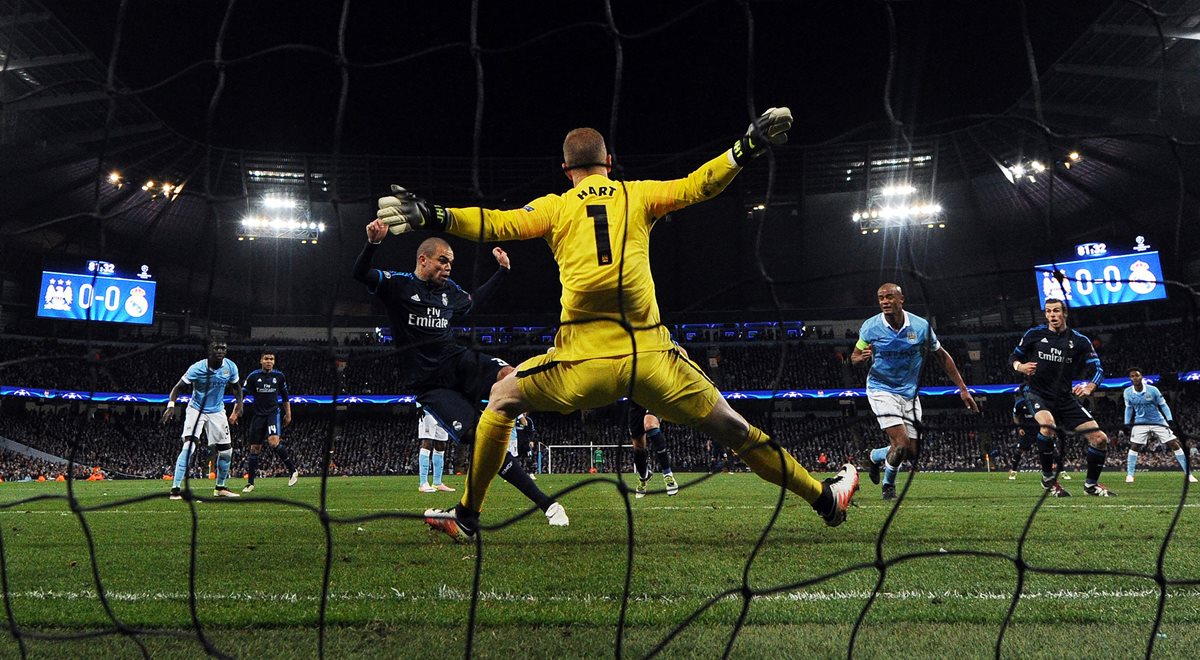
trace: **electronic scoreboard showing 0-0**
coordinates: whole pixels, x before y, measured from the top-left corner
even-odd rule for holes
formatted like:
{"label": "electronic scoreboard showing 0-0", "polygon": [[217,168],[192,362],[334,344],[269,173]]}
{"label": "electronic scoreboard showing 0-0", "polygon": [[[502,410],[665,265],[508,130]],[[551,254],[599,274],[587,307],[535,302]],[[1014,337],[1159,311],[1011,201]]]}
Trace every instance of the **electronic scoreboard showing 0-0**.
{"label": "electronic scoreboard showing 0-0", "polygon": [[[1046,298],[1064,299],[1069,307],[1082,307],[1136,302],[1165,299],[1167,295],[1159,253],[1146,244],[1144,237],[1139,236],[1135,245],[1129,250],[1121,251],[1103,243],[1089,243],[1076,246],[1076,254],[1085,258],[1035,266],[1040,305],[1044,308]],[[1062,273],[1061,282],[1055,273]]]}
{"label": "electronic scoreboard showing 0-0", "polygon": [[156,285],[147,265],[143,265],[137,273],[122,273],[113,263],[91,260],[79,266],[49,267],[43,271],[37,304],[37,317],[124,323],[152,325]]}

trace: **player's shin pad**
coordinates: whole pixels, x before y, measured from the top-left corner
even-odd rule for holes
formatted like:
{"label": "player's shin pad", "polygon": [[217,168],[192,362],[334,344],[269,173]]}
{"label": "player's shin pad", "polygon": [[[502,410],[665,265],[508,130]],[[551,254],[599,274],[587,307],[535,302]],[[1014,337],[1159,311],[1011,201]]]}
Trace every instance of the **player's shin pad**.
{"label": "player's shin pad", "polygon": [[490,484],[497,474],[507,452],[509,439],[514,425],[514,420],[491,410],[485,410],[480,418],[477,428],[472,462],[461,503],[465,507],[476,512],[480,512]]}
{"label": "player's shin pad", "polygon": [[822,484],[811,476],[806,469],[799,464],[792,455],[771,441],[769,437],[758,428],[751,426],[746,438],[740,446],[729,448],[748,465],[755,474],[768,481],[777,485],[785,485],[789,490],[805,499],[811,505],[822,493]]}

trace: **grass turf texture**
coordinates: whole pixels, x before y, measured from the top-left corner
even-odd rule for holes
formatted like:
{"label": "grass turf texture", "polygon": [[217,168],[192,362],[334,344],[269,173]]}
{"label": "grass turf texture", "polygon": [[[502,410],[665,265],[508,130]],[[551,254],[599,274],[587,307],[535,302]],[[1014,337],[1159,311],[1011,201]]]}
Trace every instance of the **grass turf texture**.
{"label": "grass turf texture", "polygon": [[[1010,559],[956,555],[967,550],[1015,555],[1019,536],[1041,492],[1037,475],[923,473],[918,475],[884,539],[884,561],[916,553],[930,554],[892,564],[857,639],[855,653],[872,658],[902,649],[909,656],[990,657],[1016,584],[1017,570]],[[332,547],[325,647],[328,657],[457,657],[464,648],[476,549],[428,532],[415,515],[428,506],[451,506],[459,493],[419,494],[413,478],[332,478],[327,491]],[[549,493],[584,483],[561,498],[572,520],[569,528],[550,528],[539,511],[484,535],[482,588],[473,648],[476,656],[577,657],[613,654],[628,554],[626,507],[611,475],[545,475],[537,483]],[[326,550],[319,514],[320,480],[309,477],[288,489],[283,479],[261,479],[255,492],[240,499],[196,502],[196,615],[214,648],[238,657],[314,657]],[[693,484],[701,475],[682,474],[680,495],[669,498],[660,491],[638,501],[629,494],[635,544],[623,653],[635,657],[647,654],[689,616],[704,609],[666,648],[667,657],[720,657],[743,609],[740,592],[703,609],[715,595],[738,590],[752,550],[773,512],[779,490],[749,474],[721,475]],[[881,574],[872,565],[802,588],[795,584],[875,560],[876,538],[891,507],[865,478],[847,524],[829,531],[803,502],[791,495],[747,575],[755,593],[732,651],[734,656],[845,656],[851,628]],[[92,537],[98,570],[115,617],[130,627],[181,636],[138,636],[155,657],[201,657],[205,652],[190,624],[188,573],[192,527],[190,502],[167,501],[167,482],[77,482],[74,489]],[[21,500],[66,493],[65,484],[0,484],[0,522],[11,620],[25,631],[63,635],[113,627],[96,593],[84,528],[64,499]],[[1140,473],[1135,484],[1114,483],[1119,499],[1084,498],[1081,475],[1064,484],[1075,497],[1046,501],[1029,533],[1023,557],[1031,567],[1154,573],[1161,542],[1180,498],[1182,472]],[[1030,572],[1002,652],[1006,656],[1141,657],[1157,611],[1157,584],[1146,577],[1049,575]],[[1192,657],[1200,641],[1200,515],[1191,493],[1162,568],[1167,578],[1195,583],[1170,587],[1155,657]],[[26,640],[32,658],[101,651],[125,657],[141,654],[132,640],[116,635],[77,641]],[[484,522],[497,525],[519,515],[527,503],[515,490],[498,480],[489,496]],[[20,653],[12,634],[0,638],[0,657]],[[212,481],[193,482],[196,495],[211,496]]]}

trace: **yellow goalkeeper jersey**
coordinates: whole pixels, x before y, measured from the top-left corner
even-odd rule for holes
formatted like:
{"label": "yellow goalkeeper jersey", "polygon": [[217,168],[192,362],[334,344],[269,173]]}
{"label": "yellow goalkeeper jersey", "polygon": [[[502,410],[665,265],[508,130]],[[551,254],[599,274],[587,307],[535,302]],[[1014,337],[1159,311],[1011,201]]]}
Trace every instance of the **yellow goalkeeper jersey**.
{"label": "yellow goalkeeper jersey", "polygon": [[[727,151],[680,180],[616,182],[600,174],[589,175],[567,193],[546,195],[532,201],[520,209],[500,211],[473,207],[452,209],[446,231],[460,237],[486,242],[543,238],[549,245],[559,266],[561,286],[561,324],[555,338],[555,359],[565,361],[629,355],[635,343],[637,351],[661,351],[672,347],[670,332],[661,325],[649,257],[649,234],[655,220],[669,213],[720,194],[740,170]],[[634,335],[620,325],[622,317],[633,327]]]}

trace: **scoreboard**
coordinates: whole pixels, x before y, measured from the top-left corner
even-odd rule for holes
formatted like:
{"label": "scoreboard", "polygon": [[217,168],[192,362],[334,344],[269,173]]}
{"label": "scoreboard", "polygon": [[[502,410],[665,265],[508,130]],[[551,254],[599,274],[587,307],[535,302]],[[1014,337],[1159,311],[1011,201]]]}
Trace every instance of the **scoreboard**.
{"label": "scoreboard", "polygon": [[1044,308],[1046,298],[1064,299],[1069,307],[1080,307],[1138,302],[1165,299],[1167,295],[1159,253],[1149,249],[1140,241],[1131,254],[1112,254],[1104,244],[1086,244],[1076,249],[1079,254],[1100,254],[1086,258],[1034,266],[1040,305]]}
{"label": "scoreboard", "polygon": [[138,273],[122,273],[113,263],[91,260],[80,266],[49,269],[43,271],[37,304],[37,317],[124,323],[152,325],[156,287],[148,266],[143,265]]}

